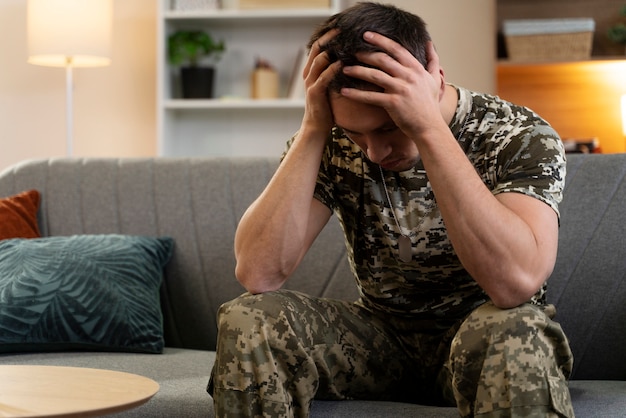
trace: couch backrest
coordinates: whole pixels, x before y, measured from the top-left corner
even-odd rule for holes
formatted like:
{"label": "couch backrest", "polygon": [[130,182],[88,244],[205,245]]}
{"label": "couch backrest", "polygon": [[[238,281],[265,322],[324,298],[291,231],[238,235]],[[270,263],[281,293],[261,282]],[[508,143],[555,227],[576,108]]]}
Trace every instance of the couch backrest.
{"label": "couch backrest", "polygon": [[[235,262],[232,247],[236,226],[243,212],[268,182],[277,164],[275,159],[156,158],[152,159],[55,159],[25,162],[0,173],[0,197],[33,188],[43,192],[39,217],[43,235],[59,235],[115,233],[173,237],[176,243],[173,257],[166,269],[162,294],[167,345],[201,349],[214,349],[216,338],[216,312],[220,304],[239,295],[243,290],[234,277]],[[626,154],[600,155],[574,155],[568,155],[568,172],[564,199],[561,205],[561,224],[559,253],[555,270],[550,280],[548,299],[557,305],[557,316],[569,337],[576,360],[574,378],[626,380],[626,363],[623,352],[626,342],[626,180]],[[334,216],[286,287],[320,296],[356,299],[357,293],[346,259],[343,236]]]}
{"label": "couch backrest", "polygon": [[557,306],[557,318],[568,335],[575,359],[574,379],[603,379],[626,380],[626,154],[570,154],[568,158],[566,184],[563,201],[560,206],[561,222],[557,262],[549,283],[549,300]]}
{"label": "couch backrest", "polygon": [[[154,159],[56,159],[29,161],[5,170],[0,176],[0,196],[5,197],[29,189],[38,189],[42,194],[39,221],[43,236],[113,233],[154,236],[169,236],[175,239],[174,255],[166,267],[161,295],[163,308],[166,345],[200,349],[213,349],[216,341],[216,311],[221,304],[245,291],[234,278],[235,259],[233,253],[234,234],[239,218],[268,182],[277,165],[277,159],[224,159],[202,158],[193,159],[158,158]],[[357,298],[356,287],[347,267],[344,244],[334,220],[323,233],[288,286],[321,296],[336,295],[351,299]]]}

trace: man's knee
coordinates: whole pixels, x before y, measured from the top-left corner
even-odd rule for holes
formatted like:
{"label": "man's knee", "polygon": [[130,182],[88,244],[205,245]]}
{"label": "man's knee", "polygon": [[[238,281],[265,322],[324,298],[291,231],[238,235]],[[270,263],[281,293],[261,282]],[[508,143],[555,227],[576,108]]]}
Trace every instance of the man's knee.
{"label": "man's knee", "polygon": [[564,377],[569,373],[572,357],[564,335],[558,324],[552,321],[539,306],[527,304],[511,309],[500,309],[489,303],[475,310],[462,324],[451,346],[450,368],[452,375],[452,382],[458,404],[465,412],[474,414],[526,407],[546,408],[565,412],[562,416],[568,416],[572,408]]}
{"label": "man's knee", "polygon": [[235,355],[248,359],[251,355],[272,349],[285,348],[290,345],[293,335],[292,331],[292,321],[293,301],[299,297],[293,292],[282,290],[260,294],[254,294],[246,293],[222,305],[218,313],[218,353],[231,352]]}
{"label": "man's knee", "polygon": [[245,293],[236,298],[221,305],[218,311],[218,328],[253,329],[260,325],[268,323],[268,319],[277,318],[289,308],[290,300],[296,298],[295,293],[283,290],[258,294]]}
{"label": "man's knee", "polygon": [[571,354],[567,340],[559,324],[551,320],[542,307],[530,304],[526,304],[510,309],[501,309],[496,307],[491,303],[486,303],[478,308],[468,316],[459,329],[452,343],[451,350],[452,356],[485,355],[491,356],[503,350],[518,357],[523,364],[532,364],[539,356],[544,355],[556,360],[559,365],[563,366],[564,372],[567,376],[571,367]]}

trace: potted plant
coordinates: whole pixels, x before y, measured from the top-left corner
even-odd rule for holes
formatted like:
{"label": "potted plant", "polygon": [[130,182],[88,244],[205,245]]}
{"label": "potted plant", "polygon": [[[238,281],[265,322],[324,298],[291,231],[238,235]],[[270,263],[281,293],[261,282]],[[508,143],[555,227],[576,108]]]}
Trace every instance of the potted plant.
{"label": "potted plant", "polygon": [[183,98],[213,98],[213,81],[215,72],[214,65],[219,59],[225,48],[224,41],[217,42],[207,33],[200,30],[179,30],[168,36],[168,59],[171,65],[180,66],[180,70]]}
{"label": "potted plant", "polygon": [[[618,43],[625,47],[626,47],[626,25],[623,21],[613,26],[608,29],[607,34],[610,39],[614,42]],[[621,10],[620,14],[622,17],[626,17],[626,5]]]}

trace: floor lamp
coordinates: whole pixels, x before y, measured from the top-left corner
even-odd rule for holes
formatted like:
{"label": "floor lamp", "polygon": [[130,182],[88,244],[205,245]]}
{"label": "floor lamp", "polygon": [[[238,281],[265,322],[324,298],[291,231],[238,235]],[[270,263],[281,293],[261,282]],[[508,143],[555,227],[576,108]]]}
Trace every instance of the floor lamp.
{"label": "floor lamp", "polygon": [[28,63],[39,65],[66,68],[66,154],[71,157],[73,153],[73,69],[79,67],[92,67],[110,65],[110,43],[112,27],[112,0],[28,0],[27,12],[28,42],[29,54]]}

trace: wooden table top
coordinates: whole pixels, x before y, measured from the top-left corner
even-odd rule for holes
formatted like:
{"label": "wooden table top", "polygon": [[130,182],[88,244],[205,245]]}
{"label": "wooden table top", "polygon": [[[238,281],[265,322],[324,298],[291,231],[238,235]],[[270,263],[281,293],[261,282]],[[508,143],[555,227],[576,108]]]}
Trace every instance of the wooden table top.
{"label": "wooden table top", "polygon": [[156,394],[159,389],[158,383],[146,377],[128,373],[106,370],[86,368],[24,365],[0,365],[0,417],[90,417],[123,411],[143,404]]}

